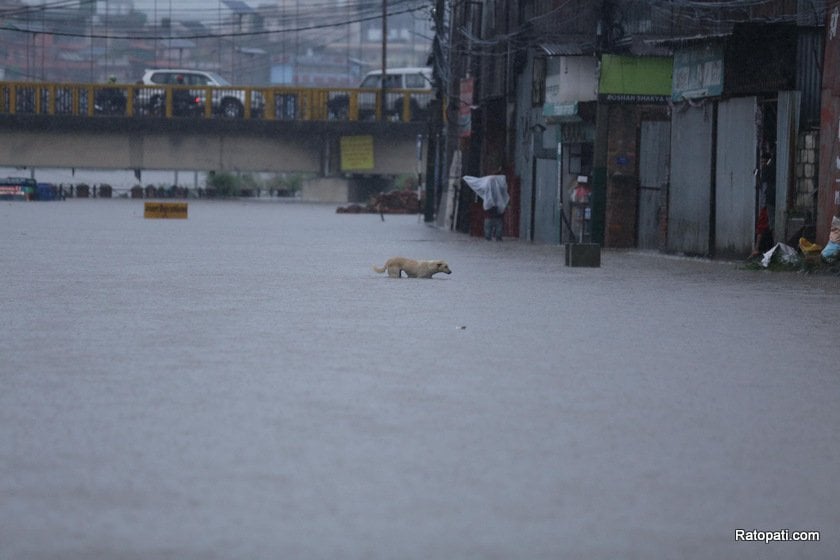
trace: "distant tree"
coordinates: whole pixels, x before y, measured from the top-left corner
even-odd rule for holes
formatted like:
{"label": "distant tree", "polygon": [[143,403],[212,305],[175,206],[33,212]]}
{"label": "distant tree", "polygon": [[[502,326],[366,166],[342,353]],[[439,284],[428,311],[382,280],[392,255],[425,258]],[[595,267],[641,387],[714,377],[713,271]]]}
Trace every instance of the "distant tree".
{"label": "distant tree", "polygon": [[278,192],[279,196],[293,196],[301,189],[305,176],[297,173],[292,173],[288,174],[284,173],[282,174],[278,174],[266,181],[266,188],[274,190]]}
{"label": "distant tree", "polygon": [[416,174],[404,174],[397,177],[395,181],[395,190],[415,190],[418,185],[418,178]]}
{"label": "distant tree", "polygon": [[206,181],[206,188],[215,190],[217,196],[227,197],[238,196],[240,191],[240,181],[238,177],[228,172],[216,172],[208,174]]}

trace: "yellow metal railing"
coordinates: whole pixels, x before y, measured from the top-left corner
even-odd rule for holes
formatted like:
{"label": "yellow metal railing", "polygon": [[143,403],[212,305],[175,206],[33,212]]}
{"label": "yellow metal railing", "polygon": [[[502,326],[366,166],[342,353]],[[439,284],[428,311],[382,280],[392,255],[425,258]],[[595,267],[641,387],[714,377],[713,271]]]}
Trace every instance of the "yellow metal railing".
{"label": "yellow metal railing", "polygon": [[173,85],[111,84],[77,84],[42,82],[0,82],[0,114],[66,115],[84,117],[163,118],[233,118],[274,121],[368,121],[385,119],[396,123],[426,120],[433,95],[429,90],[388,90],[383,104],[381,91],[372,89],[328,88],[253,87],[249,86],[204,87]]}

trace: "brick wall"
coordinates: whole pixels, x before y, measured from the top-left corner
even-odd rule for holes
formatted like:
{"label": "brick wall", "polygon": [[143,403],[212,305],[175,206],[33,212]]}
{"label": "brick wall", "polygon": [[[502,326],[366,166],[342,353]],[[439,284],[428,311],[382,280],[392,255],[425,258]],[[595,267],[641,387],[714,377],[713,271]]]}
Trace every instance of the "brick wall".
{"label": "brick wall", "polygon": [[817,191],[819,151],[819,131],[811,130],[801,133],[799,139],[795,166],[793,207],[795,211],[804,212],[810,212],[813,217],[816,211],[815,202],[815,195]]}
{"label": "brick wall", "polygon": [[607,151],[607,191],[605,217],[605,230],[604,247],[627,248],[636,246],[636,231],[638,196],[638,133],[639,109],[632,105],[612,105],[609,110],[609,135]]}

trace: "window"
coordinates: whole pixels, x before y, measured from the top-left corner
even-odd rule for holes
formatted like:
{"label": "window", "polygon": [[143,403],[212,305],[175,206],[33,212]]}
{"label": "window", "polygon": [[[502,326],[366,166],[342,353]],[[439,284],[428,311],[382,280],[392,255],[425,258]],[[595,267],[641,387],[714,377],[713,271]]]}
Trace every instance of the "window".
{"label": "window", "polygon": [[405,87],[411,89],[425,89],[428,87],[428,83],[425,78],[422,74],[407,74],[406,77],[406,82]]}
{"label": "window", "polygon": [[568,146],[569,152],[569,169],[568,173],[571,175],[590,175],[591,173],[593,154],[593,144],[571,144]]}
{"label": "window", "polygon": [[210,82],[205,76],[197,74],[191,74],[186,76],[186,82],[190,85],[206,85]]}

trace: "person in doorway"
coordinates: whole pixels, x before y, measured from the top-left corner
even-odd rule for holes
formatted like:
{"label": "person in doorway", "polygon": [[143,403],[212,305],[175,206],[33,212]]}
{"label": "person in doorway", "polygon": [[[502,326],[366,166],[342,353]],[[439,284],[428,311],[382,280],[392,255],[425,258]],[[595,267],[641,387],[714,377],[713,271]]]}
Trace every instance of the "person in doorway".
{"label": "person in doorway", "polygon": [[496,239],[498,241],[502,241],[503,231],[503,225],[504,209],[500,209],[497,205],[484,210],[484,235],[486,240]]}
{"label": "person in doorway", "polygon": [[502,241],[503,235],[503,220],[508,201],[506,179],[502,167],[498,167],[492,175],[495,179],[490,182],[488,189],[489,190],[488,197],[484,200],[491,200],[493,205],[484,204],[484,235],[486,240],[494,239],[498,241]]}
{"label": "person in doorway", "polygon": [[758,172],[759,179],[758,196],[758,214],[756,222],[755,239],[751,258],[754,258],[770,249],[773,244],[773,235],[775,212],[775,163],[770,153],[765,150],[761,156]]}
{"label": "person in doorway", "polygon": [[486,240],[496,239],[501,242],[503,235],[503,217],[510,200],[507,188],[506,178],[501,168],[497,168],[493,174],[480,177],[470,176],[464,176],[463,180],[483,201],[482,207],[484,214],[484,235]]}
{"label": "person in doorway", "polygon": [[581,175],[576,178],[572,185],[569,192],[570,210],[570,214],[574,236],[578,238],[574,241],[581,241],[588,233],[588,227],[590,212],[589,206],[591,197],[591,190],[587,176]]}
{"label": "person in doorway", "polygon": [[588,183],[588,177],[581,175],[573,182],[570,192],[570,202],[575,203],[589,203],[591,195],[591,189]]}
{"label": "person in doorway", "polygon": [[765,205],[768,215],[768,225],[771,232],[775,229],[776,186],[776,162],[769,151],[762,154],[761,163],[761,185],[763,192]]}

